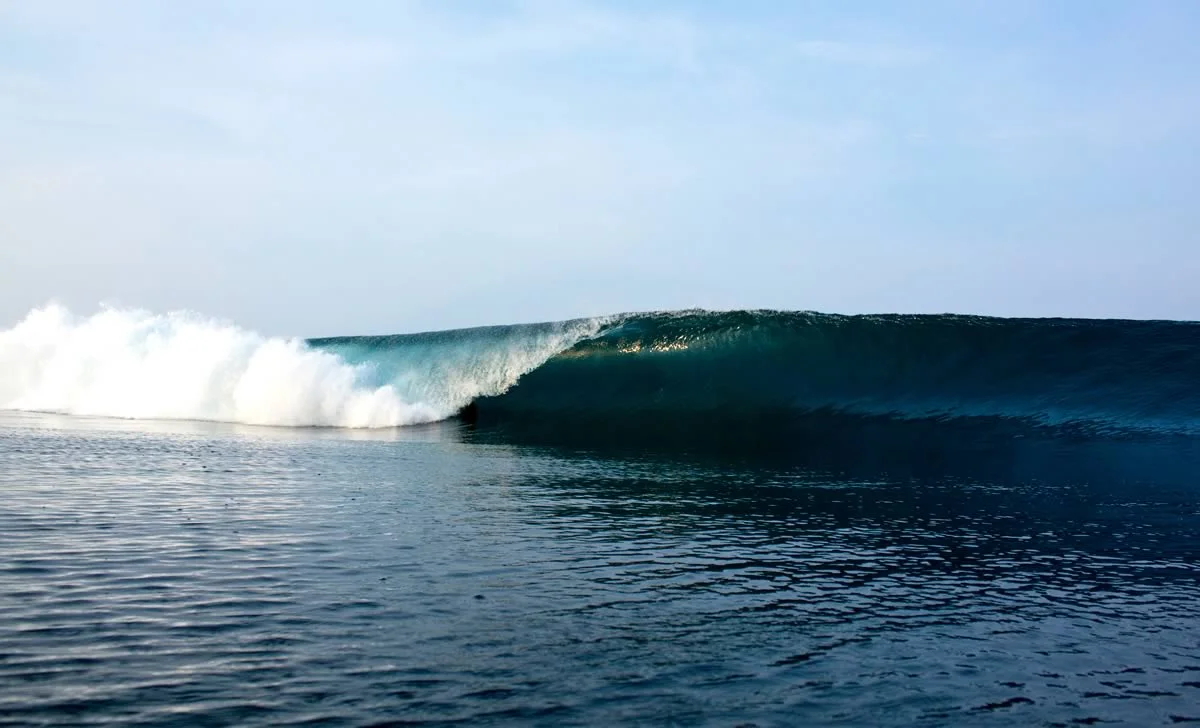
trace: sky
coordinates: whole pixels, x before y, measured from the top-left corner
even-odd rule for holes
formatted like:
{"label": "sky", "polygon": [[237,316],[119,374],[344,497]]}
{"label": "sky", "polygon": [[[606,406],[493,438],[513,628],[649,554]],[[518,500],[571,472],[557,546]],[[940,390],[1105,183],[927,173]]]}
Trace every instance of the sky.
{"label": "sky", "polygon": [[271,334],[302,336],[400,332],[659,309],[768,308],[841,312],[951,312],[999,315],[1200,319],[1200,4],[1190,0],[826,1],[599,2],[207,0],[0,0],[0,329],[53,299],[83,314],[103,304],[161,310],[189,309]]}

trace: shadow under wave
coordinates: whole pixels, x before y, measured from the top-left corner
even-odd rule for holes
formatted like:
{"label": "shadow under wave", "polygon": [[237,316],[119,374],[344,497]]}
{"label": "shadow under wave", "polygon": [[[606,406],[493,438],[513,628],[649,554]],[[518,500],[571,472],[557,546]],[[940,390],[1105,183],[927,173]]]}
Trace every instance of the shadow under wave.
{"label": "shadow under wave", "polygon": [[1088,431],[1028,426],[1025,422],[995,418],[902,420],[884,417],[854,416],[836,412],[796,413],[783,411],[731,417],[727,414],[674,417],[651,413],[625,417],[551,418],[488,412],[486,403],[460,412],[466,442],[542,448],[559,455],[677,463],[684,461],[717,469],[743,467],[824,472],[843,478],[935,479],[956,478],[1002,483],[1046,482],[1124,486],[1140,483],[1154,483],[1191,490],[1200,489],[1200,437],[1144,433],[1100,436]]}

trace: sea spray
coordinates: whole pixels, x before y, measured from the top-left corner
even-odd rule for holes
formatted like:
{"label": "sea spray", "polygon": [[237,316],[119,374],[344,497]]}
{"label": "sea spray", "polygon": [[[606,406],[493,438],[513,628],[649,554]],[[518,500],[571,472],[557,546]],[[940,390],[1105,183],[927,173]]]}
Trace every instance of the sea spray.
{"label": "sea spray", "polygon": [[388,427],[424,423],[449,417],[476,396],[499,394],[529,370],[597,327],[587,322],[548,325],[543,337],[523,338],[518,345],[492,337],[416,347],[376,359],[349,361],[331,348],[317,348],[300,339],[268,337],[192,313],[153,314],[146,311],[106,308],[91,316],[77,318],[60,305],[51,305],[32,311],[14,327],[0,332],[0,408],[143,419],[186,419],[291,426]]}

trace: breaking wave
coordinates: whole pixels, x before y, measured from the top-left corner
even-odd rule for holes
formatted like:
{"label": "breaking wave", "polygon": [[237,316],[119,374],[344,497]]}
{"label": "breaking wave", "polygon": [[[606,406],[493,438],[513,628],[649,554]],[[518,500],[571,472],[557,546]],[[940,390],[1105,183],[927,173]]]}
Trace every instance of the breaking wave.
{"label": "breaking wave", "polygon": [[442,420],[461,412],[477,423],[537,423],[553,427],[603,421],[610,430],[653,422],[681,428],[719,421],[830,423],[848,418],[973,423],[989,422],[1103,435],[1133,432],[1200,435],[1200,324],[1186,322],[995,318],[949,315],[846,316],[801,312],[748,311],[659,313],[403,335],[302,340],[271,338],[192,314],[105,309],[90,317],[75,317],[59,306],[36,309],[13,328],[0,332],[0,408],[137,418],[193,419],[290,426],[390,427]]}

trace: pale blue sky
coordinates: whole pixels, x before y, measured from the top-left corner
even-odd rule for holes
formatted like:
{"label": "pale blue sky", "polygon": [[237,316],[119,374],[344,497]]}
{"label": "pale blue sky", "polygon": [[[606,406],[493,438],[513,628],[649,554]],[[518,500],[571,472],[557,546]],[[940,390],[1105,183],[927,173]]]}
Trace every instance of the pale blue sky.
{"label": "pale blue sky", "polygon": [[305,335],[402,331],[682,307],[1200,318],[1200,2],[1138,0],[881,2],[226,2],[0,0],[0,328],[51,298],[86,312],[102,301],[160,310],[190,308],[270,333]]}

